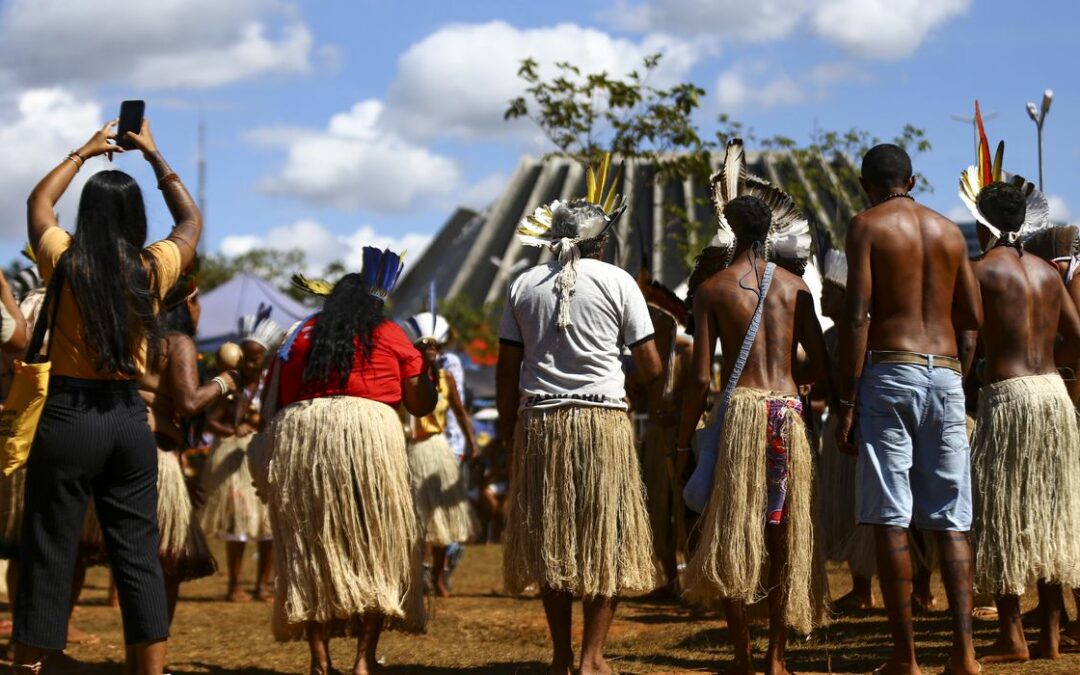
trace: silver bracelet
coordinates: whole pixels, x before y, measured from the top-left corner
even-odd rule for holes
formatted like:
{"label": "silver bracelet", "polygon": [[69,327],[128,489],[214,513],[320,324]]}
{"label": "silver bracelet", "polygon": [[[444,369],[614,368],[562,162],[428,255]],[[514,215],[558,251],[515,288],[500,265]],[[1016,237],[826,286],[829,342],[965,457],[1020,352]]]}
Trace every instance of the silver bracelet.
{"label": "silver bracelet", "polygon": [[223,398],[228,392],[228,386],[224,379],[219,376],[215,376],[211,381],[215,383],[219,386],[220,390],[220,394]]}

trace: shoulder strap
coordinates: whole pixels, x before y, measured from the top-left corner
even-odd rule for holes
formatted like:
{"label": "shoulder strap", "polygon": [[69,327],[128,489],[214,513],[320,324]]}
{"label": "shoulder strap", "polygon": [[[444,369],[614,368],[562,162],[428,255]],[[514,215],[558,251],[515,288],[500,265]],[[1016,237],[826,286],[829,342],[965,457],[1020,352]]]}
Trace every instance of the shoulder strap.
{"label": "shoulder strap", "polygon": [[[60,302],[60,291],[63,285],[66,270],[67,252],[64,252],[57,261],[38,314],[25,357],[25,363],[39,362],[41,349],[43,345],[46,332],[55,326]],[[53,341],[51,338],[45,356],[46,361],[50,358]]]}
{"label": "shoulder strap", "polygon": [[774,263],[768,262],[762,279],[758,303],[734,366],[722,396],[720,407],[720,413],[716,419],[722,420],[734,391],[740,378],[759,330],[765,302],[771,283],[775,267]]}

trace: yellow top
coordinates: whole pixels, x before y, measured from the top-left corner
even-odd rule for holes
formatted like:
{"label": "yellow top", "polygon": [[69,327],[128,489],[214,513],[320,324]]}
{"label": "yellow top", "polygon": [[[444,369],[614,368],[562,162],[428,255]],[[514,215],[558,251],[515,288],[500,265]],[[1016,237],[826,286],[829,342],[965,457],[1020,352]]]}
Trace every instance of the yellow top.
{"label": "yellow top", "polygon": [[[52,346],[50,352],[51,374],[86,379],[98,379],[119,380],[135,378],[116,373],[101,373],[96,371],[83,335],[84,321],[66,278],[61,293],[56,322],[56,326],[52,327],[49,339]],[[181,252],[173,241],[163,240],[146,247],[145,252],[156,262],[157,274],[157,298],[163,298],[179,278],[181,265]],[[46,281],[50,280],[59,256],[71,246],[72,236],[58,227],[50,227],[41,238],[35,251],[41,277]],[[140,373],[144,372],[147,358],[147,345],[144,339],[134,360]]]}
{"label": "yellow top", "polygon": [[415,420],[416,430],[415,436],[416,440],[423,440],[445,432],[447,425],[447,416],[450,405],[449,398],[449,383],[446,369],[440,369],[437,385],[438,398],[434,411],[428,415]]}

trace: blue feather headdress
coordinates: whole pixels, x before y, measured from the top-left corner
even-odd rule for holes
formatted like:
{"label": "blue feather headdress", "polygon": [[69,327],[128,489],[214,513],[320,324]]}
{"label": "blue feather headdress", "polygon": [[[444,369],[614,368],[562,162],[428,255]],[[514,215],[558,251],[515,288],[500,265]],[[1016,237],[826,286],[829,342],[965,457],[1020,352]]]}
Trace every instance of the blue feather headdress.
{"label": "blue feather headdress", "polygon": [[404,254],[400,255],[388,249],[380,250],[374,247],[364,247],[362,275],[371,295],[385,302],[396,286],[404,266],[403,260]]}

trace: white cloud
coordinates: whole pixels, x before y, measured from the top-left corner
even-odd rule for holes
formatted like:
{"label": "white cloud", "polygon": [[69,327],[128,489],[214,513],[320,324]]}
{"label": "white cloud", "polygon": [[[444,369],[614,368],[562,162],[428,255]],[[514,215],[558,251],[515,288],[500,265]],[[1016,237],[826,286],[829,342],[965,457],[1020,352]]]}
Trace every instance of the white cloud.
{"label": "white cloud", "polygon": [[270,73],[303,73],[312,69],[311,56],[314,40],[293,4],[281,0],[163,0],[136,3],[129,0],[8,0],[0,11],[0,77],[21,86],[123,83],[149,89],[176,87],[214,87]]}
{"label": "white cloud", "polygon": [[465,191],[461,196],[461,205],[466,206],[479,211],[492,204],[502,193],[509,180],[507,175],[500,173],[493,173],[482,179]]}
{"label": "white cloud", "polygon": [[[79,99],[66,91],[54,88],[24,91],[13,99],[0,100],[0,144],[8,158],[0,175],[0,237],[22,241],[26,235],[26,200],[36,183],[71,150],[79,147],[89,138],[92,131],[103,124],[101,109],[97,104]],[[70,230],[74,228],[74,219],[80,191],[87,178],[96,171],[107,167],[105,159],[92,159],[76,176],[58,205],[61,225]]]}
{"label": "white cloud", "polygon": [[655,0],[634,5],[624,0],[617,0],[614,8],[604,14],[613,24],[627,30],[642,32],[663,31],[695,35],[707,35],[747,42],[766,42],[787,37],[792,33],[802,16],[806,0],[758,0],[752,3],[741,0]]}
{"label": "white cloud", "polygon": [[779,106],[798,104],[811,99],[820,100],[826,98],[834,87],[850,82],[869,81],[869,75],[856,65],[846,62],[828,62],[817,65],[793,78],[782,70],[775,70],[764,62],[745,62],[736,64],[718,76],[715,87],[715,97],[721,109],[726,112],[748,109],[766,109]]}
{"label": "white cloud", "polygon": [[405,253],[406,268],[418,259],[431,241],[431,235],[412,233],[393,236],[378,233],[374,228],[366,225],[349,234],[335,234],[316,221],[307,219],[284,226],[272,228],[262,235],[231,235],[224,238],[219,247],[220,252],[231,257],[243,254],[254,249],[265,248],[283,251],[300,249],[304,251],[310,274],[320,273],[329,263],[342,262],[348,271],[360,271],[363,246],[374,246],[380,248],[389,248],[400,253]]}
{"label": "white cloud", "polygon": [[891,60],[901,59],[914,53],[933,30],[966,11],[970,5],[970,0],[829,0],[821,3],[813,12],[812,25],[819,34],[856,55],[868,58]]}
{"label": "white cloud", "polygon": [[888,60],[904,58],[913,53],[935,29],[964,12],[971,6],[971,0],[759,0],[753,3],[742,0],[646,0],[633,4],[625,0],[616,0],[614,9],[604,14],[616,25],[637,32],[663,31],[686,35],[709,35],[740,42],[771,42],[786,39],[798,34],[812,32],[860,57]]}
{"label": "white cloud", "polygon": [[1067,203],[1064,198],[1058,195],[1047,195],[1049,206],[1051,220],[1055,222],[1065,223],[1070,221],[1071,213]]}
{"label": "white cloud", "polygon": [[461,176],[455,161],[405,139],[386,126],[383,102],[376,100],[365,100],[354,105],[349,111],[332,116],[325,130],[290,129],[274,128],[257,130],[248,136],[254,143],[285,148],[287,155],[284,166],[277,172],[259,182],[259,189],[266,194],[299,198],[319,205],[348,210],[365,208],[385,212],[406,210],[427,197],[448,194],[460,186]]}
{"label": "white cloud", "polygon": [[580,67],[585,73],[603,70],[620,77],[635,69],[641,70],[644,57],[656,53],[664,54],[653,83],[659,86],[675,83],[684,77],[705,51],[701,44],[659,35],[649,35],[637,41],[615,38],[604,32],[571,24],[560,24],[552,27],[519,29],[500,20],[482,24],[455,24],[444,27],[410,47],[399,59],[398,71],[387,98],[388,118],[400,133],[423,138],[452,136],[469,138],[497,136],[523,129],[528,125],[511,125],[502,119],[509,100],[523,93],[525,85],[516,74],[521,60],[532,57],[540,63],[542,76],[546,77],[555,72],[554,63],[564,61]]}
{"label": "white cloud", "polygon": [[748,80],[748,71],[760,71],[760,68],[749,68],[736,66],[724,72],[718,77],[715,87],[715,96],[722,110],[726,112],[754,108],[766,109],[780,105],[790,105],[802,102],[806,97],[806,93],[801,86],[786,74],[782,73],[766,83],[755,83]]}

